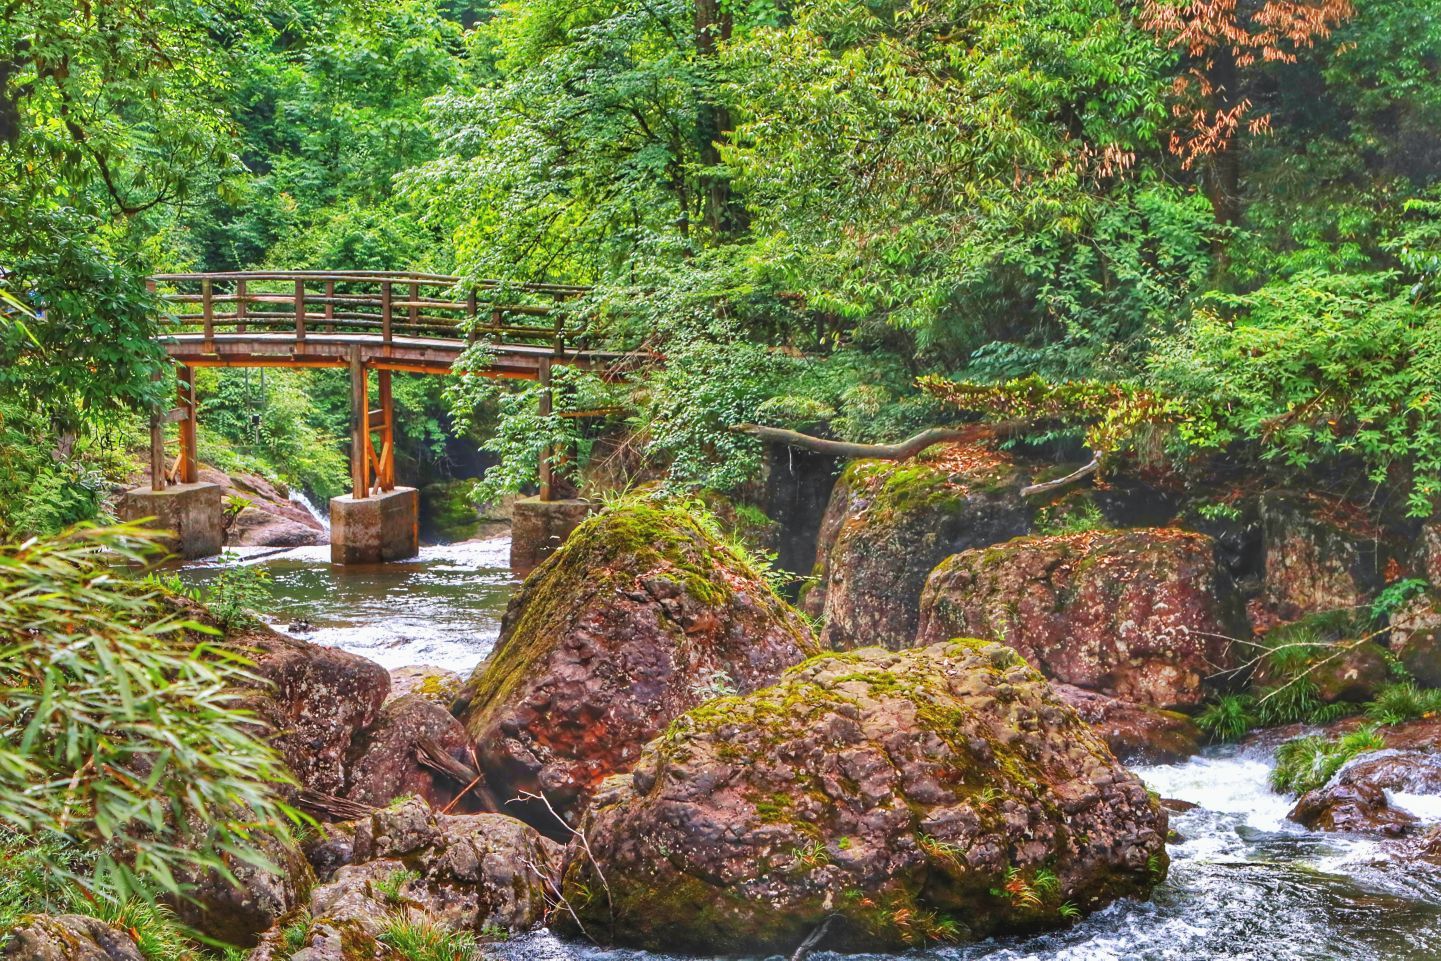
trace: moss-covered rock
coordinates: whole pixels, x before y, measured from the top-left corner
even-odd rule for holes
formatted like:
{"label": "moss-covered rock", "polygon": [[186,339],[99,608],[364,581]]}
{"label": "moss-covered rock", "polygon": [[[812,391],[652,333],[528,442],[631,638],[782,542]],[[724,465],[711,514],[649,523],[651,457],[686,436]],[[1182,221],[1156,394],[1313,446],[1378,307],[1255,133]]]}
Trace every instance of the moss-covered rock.
{"label": "moss-covered rock", "polygon": [[19,926],[5,933],[6,940],[0,955],[8,961],[146,961],[135,940],[127,930],[91,917],[73,914],[37,915],[26,918]]}
{"label": "moss-covered rock", "polygon": [[586,842],[569,847],[563,892],[590,936],[604,942],[703,954],[790,952],[826,918],[834,916],[822,946],[842,950],[883,950],[1065,925],[1070,916],[1098,909],[1121,897],[1144,896],[1166,873],[1167,814],[1048,683],[1010,649],[990,641],[958,640],[897,653],[873,648],[812,658],[760,692],[708,702],[683,716],[647,747],[632,774],[610,778],[582,825]]}
{"label": "moss-covered rock", "polygon": [[1390,617],[1389,649],[1404,668],[1420,683],[1428,687],[1441,687],[1441,591],[1433,590],[1420,594],[1407,602]]}
{"label": "moss-covered rock", "polygon": [[[543,794],[560,816],[573,819],[605,776],[629,768],[645,743],[681,713],[719,692],[755,690],[818,649],[800,615],[776,597],[750,562],[719,541],[683,507],[638,499],[590,518],[534,572],[512,599],[494,652],[467,683],[453,708],[479,745],[479,760],[497,797]],[[534,824],[563,835],[545,803],[521,801],[509,808]]]}
{"label": "moss-covered rock", "polygon": [[1187,715],[1146,705],[1135,704],[1071,685],[1055,684],[1056,693],[1085,720],[1118,758],[1127,763],[1159,764],[1180,762],[1198,752],[1202,740],[1200,728]]}
{"label": "moss-covered rock", "polygon": [[1206,536],[1165,527],[1016,539],[1004,544],[957,554],[936,567],[925,587],[917,643],[924,644],[962,634],[998,639],[1012,646],[1049,678],[1137,703],[1170,709],[1197,707],[1205,697],[1207,681],[1225,669],[1234,657],[1231,640],[1246,630],[1238,596],[1216,559],[1213,541]]}
{"label": "moss-covered rock", "polygon": [[1028,531],[1034,510],[1018,492],[1028,479],[1010,458],[987,447],[936,448],[930,455],[904,462],[858,460],[848,466],[835,488],[823,522],[816,571],[820,583],[805,599],[808,612],[825,617],[822,641],[833,650],[872,645],[900,649],[912,645],[918,620],[921,589],[931,569],[950,554],[1004,541]]}

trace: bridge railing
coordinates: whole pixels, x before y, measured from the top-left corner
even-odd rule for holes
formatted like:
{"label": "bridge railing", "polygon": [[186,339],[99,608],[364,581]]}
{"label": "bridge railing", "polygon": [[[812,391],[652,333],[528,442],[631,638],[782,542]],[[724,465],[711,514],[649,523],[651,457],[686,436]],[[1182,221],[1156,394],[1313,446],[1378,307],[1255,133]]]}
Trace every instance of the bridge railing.
{"label": "bridge railing", "polygon": [[200,332],[208,343],[218,334],[287,333],[301,344],[310,334],[369,334],[388,345],[397,337],[544,345],[560,353],[576,347],[584,331],[562,304],[587,292],[587,288],[552,284],[505,284],[485,280],[461,291],[457,277],[422,273],[375,271],[249,271],[235,272],[162,274],[151,278],[157,292],[172,306],[182,332]]}

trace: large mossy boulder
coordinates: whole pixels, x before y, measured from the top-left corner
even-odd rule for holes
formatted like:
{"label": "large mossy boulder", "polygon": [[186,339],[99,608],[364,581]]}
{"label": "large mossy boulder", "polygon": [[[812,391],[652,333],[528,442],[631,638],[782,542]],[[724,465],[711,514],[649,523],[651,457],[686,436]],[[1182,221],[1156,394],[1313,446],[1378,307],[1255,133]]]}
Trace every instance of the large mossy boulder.
{"label": "large mossy boulder", "polygon": [[923,645],[961,634],[1005,641],[1049,678],[1135,703],[1169,709],[1195,708],[1206,698],[1208,680],[1224,671],[1233,657],[1231,639],[1245,634],[1240,598],[1216,558],[1214,542],[1207,536],[1168,528],[1149,528],[1015,539],[1007,543],[954,555],[935,568],[925,587],[917,644]]}
{"label": "large mossy boulder", "polygon": [[648,747],[631,774],[610,778],[569,849],[562,893],[590,936],[606,943],[699,954],[789,952],[830,917],[821,946],[838,950],[885,950],[1062,926],[1076,913],[1094,911],[1122,897],[1144,897],[1166,872],[1167,816],[1137,777],[1124,770],[1100,739],[1013,650],[988,641],[956,640],[902,653],[873,648],[812,658],[763,691],[711,701],[683,716]]}
{"label": "large mossy boulder", "polygon": [[6,961],[147,961],[130,931],[94,918],[77,914],[45,915],[30,916],[12,930],[0,932],[6,938],[0,954]]}
{"label": "large mossy boulder", "polygon": [[573,821],[604,777],[629,768],[644,745],[674,718],[718,691],[751,691],[774,681],[782,671],[818,650],[802,617],[774,594],[764,579],[742,555],[720,542],[683,507],[636,499],[590,518],[529,577],[510,602],[496,648],[467,683],[453,708],[478,745],[480,763],[495,796],[504,800],[543,795],[546,800],[517,800],[506,809],[559,836],[565,835],[555,816]]}
{"label": "large mossy boulder", "polygon": [[822,526],[816,573],[822,582],[806,597],[807,610],[824,616],[823,644],[837,650],[876,645],[898,650],[912,645],[918,620],[921,590],[930,571],[948,555],[1004,541],[1029,531],[1034,510],[1018,492],[1028,480],[1014,462],[1003,454],[986,447],[936,448],[934,454],[904,462],[863,460],[850,464],[835,488]]}

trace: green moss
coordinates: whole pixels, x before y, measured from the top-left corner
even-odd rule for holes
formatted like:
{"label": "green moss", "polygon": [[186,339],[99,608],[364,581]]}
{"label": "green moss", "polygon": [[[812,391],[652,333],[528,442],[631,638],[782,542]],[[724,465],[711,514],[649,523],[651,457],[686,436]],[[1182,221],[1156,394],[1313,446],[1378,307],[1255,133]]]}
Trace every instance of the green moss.
{"label": "green moss", "polygon": [[460,696],[460,704],[478,706],[469,719],[473,730],[488,723],[488,711],[503,708],[509,694],[516,689],[565,632],[573,613],[590,605],[605,605],[617,591],[636,591],[638,573],[670,581],[690,597],[708,606],[722,606],[732,599],[736,582],[751,585],[757,595],[774,604],[783,621],[794,625],[798,645],[812,651],[816,645],[792,610],[769,590],[764,580],[733,550],[721,542],[698,516],[699,505],[670,502],[649,497],[634,497],[618,503],[587,519],[528,579],[513,602],[520,618],[509,627],[490,659],[477,669]]}

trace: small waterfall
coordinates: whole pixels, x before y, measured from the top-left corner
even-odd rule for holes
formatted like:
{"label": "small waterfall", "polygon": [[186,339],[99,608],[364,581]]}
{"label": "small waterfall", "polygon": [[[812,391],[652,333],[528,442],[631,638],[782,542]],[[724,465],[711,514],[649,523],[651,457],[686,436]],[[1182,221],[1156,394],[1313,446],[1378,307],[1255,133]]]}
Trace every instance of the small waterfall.
{"label": "small waterfall", "polygon": [[328,534],[331,529],[331,525],[328,517],[320,511],[302,491],[293,488],[288,496],[291,501],[301,506],[322,525]]}

